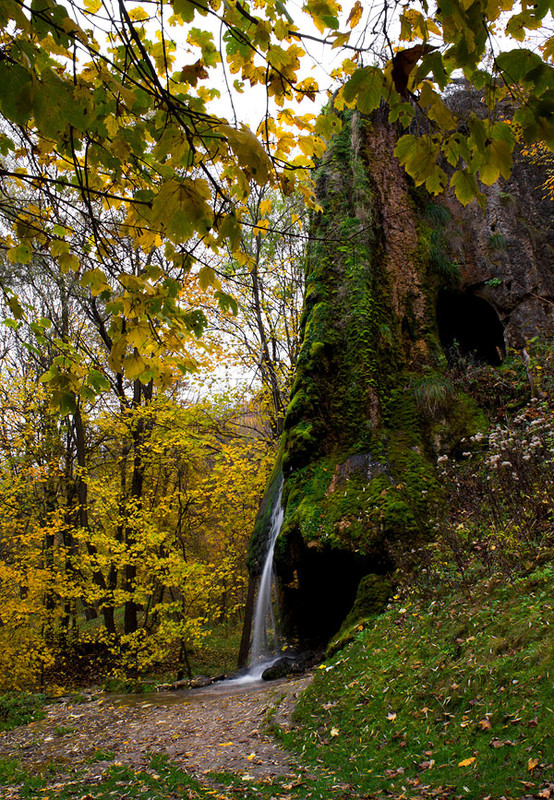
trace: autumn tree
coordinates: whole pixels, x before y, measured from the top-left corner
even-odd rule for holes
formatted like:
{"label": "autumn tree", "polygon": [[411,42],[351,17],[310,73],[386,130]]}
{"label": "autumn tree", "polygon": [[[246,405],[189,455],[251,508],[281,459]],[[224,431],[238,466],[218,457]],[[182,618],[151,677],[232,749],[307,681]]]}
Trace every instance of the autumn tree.
{"label": "autumn tree", "polygon": [[[77,463],[75,450],[63,428],[48,403],[48,386],[16,364],[4,366],[1,412],[0,475],[0,582],[4,597],[0,614],[1,685],[28,687],[39,682],[42,674],[64,676],[66,669],[85,668],[94,655],[99,675],[109,666],[126,674],[140,673],[155,664],[179,665],[187,672],[190,649],[199,647],[213,624],[238,625],[244,608],[246,575],[244,552],[261,494],[275,453],[264,436],[253,436],[245,423],[245,410],[223,397],[220,403],[189,404],[161,394],[131,414],[120,414],[107,407],[82,412],[87,447],[84,468]],[[141,441],[142,492],[138,501],[125,483],[134,470],[124,453],[141,418],[148,433]],[[78,473],[86,486],[86,509],[76,502],[74,490]],[[129,604],[136,617],[129,626]],[[79,512],[86,512],[86,528]],[[134,567],[130,581],[127,566]]]}
{"label": "autumn tree", "polygon": [[230,253],[213,261],[216,273],[226,291],[236,301],[234,308],[224,312],[214,303],[208,313],[207,338],[225,341],[226,361],[235,368],[253,392],[261,391],[260,400],[267,406],[273,436],[280,436],[300,343],[299,329],[304,293],[305,254],[308,237],[308,210],[302,197],[297,195],[287,198],[264,187],[252,188],[248,206],[248,217],[244,220],[240,255]]}
{"label": "autumn tree", "polygon": [[[435,193],[451,185],[462,202],[481,196],[476,179],[489,183],[509,173],[514,142],[510,125],[497,115],[497,101],[511,94],[516,104],[515,117],[526,141],[553,143],[552,36],[540,33],[550,3],[484,2],[465,3],[449,0],[431,12],[426,3],[412,2],[393,9],[385,2],[364,7],[358,0],[344,17],[336,0],[308,0],[294,19],[288,5],[278,0],[249,4],[181,0],[135,8],[125,4],[87,0],[83,11],[75,2],[61,5],[52,0],[6,0],[1,6],[0,109],[5,121],[1,137],[3,192],[10,194],[12,185],[32,187],[34,199],[14,216],[12,230],[2,237],[11,263],[29,263],[33,252],[49,252],[61,271],[73,271],[86,289],[108,301],[121,281],[134,313],[115,302],[113,316],[127,321],[113,327],[112,351],[133,373],[139,366],[128,337],[136,336],[142,350],[152,348],[152,357],[140,368],[162,383],[181,361],[182,344],[194,333],[194,318],[181,314],[170,272],[177,270],[181,280],[197,269],[203,287],[214,287],[223,306],[230,303],[211,266],[198,259],[199,247],[240,253],[251,185],[273,185],[289,196],[298,188],[311,198],[306,176],[341,121],[335,114],[299,114],[296,103],[326,99],[325,90],[309,72],[308,45],[344,54],[333,73],[344,84],[334,107],[354,105],[367,114],[386,101],[390,119],[406,128],[395,152],[415,181]],[[489,116],[458,121],[440,97],[458,69],[483,92]],[[257,132],[221,116],[220,87],[226,87],[233,101],[260,88],[267,96],[266,112]],[[122,237],[147,259],[152,247],[163,248],[163,262],[128,279],[116,253]],[[85,245],[75,247],[75,230],[84,213],[88,218],[89,237]],[[55,208],[63,204],[74,220],[54,229],[51,223]],[[497,32],[516,42],[516,49],[493,50]],[[449,175],[441,165],[441,158],[451,165]]]}
{"label": "autumn tree", "polygon": [[[180,383],[172,389],[154,386],[153,380],[126,377],[108,344],[112,313],[101,297],[85,293],[72,271],[60,276],[46,253],[10,276],[10,292],[17,291],[20,316],[4,329],[6,358],[3,364],[5,433],[3,439],[4,483],[0,491],[0,505],[6,503],[0,540],[5,546],[0,561],[13,583],[5,593],[7,600],[23,593],[24,601],[5,603],[3,634],[10,635],[11,619],[22,627],[18,637],[22,657],[16,659],[23,685],[45,668],[93,647],[125,670],[140,671],[171,654],[186,665],[189,647],[198,645],[211,623],[237,619],[244,604],[245,546],[273,449],[267,439],[239,422],[246,410],[232,398],[190,405]],[[17,508],[25,510],[24,538],[14,535]],[[122,242],[119,255],[130,271],[135,263]],[[64,371],[68,353],[79,360],[70,372]],[[24,396],[17,400],[12,391],[14,386],[26,387]],[[180,306],[186,314],[186,297],[180,293]],[[21,659],[35,649],[38,658]],[[13,471],[18,463],[21,480],[16,480]],[[8,292],[5,312],[15,296]],[[221,463],[228,465],[222,477]],[[99,612],[103,621],[93,622]]]}

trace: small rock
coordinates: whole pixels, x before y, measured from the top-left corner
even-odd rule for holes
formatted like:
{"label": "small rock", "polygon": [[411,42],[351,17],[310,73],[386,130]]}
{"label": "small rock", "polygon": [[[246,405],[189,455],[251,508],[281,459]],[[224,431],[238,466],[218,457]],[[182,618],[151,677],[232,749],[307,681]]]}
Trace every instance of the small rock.
{"label": "small rock", "polygon": [[262,673],[262,679],[268,681],[275,680],[290,674],[303,672],[304,666],[295,659],[286,656],[279,659]]}

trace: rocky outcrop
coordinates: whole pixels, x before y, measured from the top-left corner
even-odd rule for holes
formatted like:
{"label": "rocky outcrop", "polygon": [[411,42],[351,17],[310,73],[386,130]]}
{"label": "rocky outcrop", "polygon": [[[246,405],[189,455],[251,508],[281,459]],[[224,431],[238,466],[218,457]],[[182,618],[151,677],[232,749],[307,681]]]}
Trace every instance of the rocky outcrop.
{"label": "rocky outcrop", "polygon": [[[319,170],[318,195],[322,210],[313,222],[302,327],[303,342],[286,418],[280,461],[284,477],[285,523],[274,554],[281,587],[283,616],[288,635],[306,646],[319,646],[337,632],[352,606],[355,615],[372,606],[371,587],[382,594],[394,565],[394,551],[399,542],[411,549],[430,534],[442,496],[434,469],[437,457],[488,424],[482,408],[452,380],[448,360],[466,358],[501,367],[508,348],[522,348],[531,336],[554,333],[554,270],[551,202],[541,199],[541,175],[521,156],[516,162],[513,179],[486,189],[487,207],[485,214],[474,204],[463,209],[452,197],[433,198],[413,187],[393,155],[396,133],[378,113],[371,121],[351,113],[331,145]],[[263,513],[259,518],[251,552],[255,553],[266,534]]]}

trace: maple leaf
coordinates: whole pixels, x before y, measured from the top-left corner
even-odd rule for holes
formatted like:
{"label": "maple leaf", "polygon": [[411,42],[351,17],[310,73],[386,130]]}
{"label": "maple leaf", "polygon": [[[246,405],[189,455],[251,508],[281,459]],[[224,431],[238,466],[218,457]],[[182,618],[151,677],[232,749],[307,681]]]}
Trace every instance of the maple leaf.
{"label": "maple leaf", "polygon": [[427,44],[419,44],[412,47],[400,51],[395,54],[392,59],[392,70],[391,75],[395,88],[400,95],[405,98],[409,97],[408,84],[409,78],[418,61],[424,56],[432,52],[438,48]]}

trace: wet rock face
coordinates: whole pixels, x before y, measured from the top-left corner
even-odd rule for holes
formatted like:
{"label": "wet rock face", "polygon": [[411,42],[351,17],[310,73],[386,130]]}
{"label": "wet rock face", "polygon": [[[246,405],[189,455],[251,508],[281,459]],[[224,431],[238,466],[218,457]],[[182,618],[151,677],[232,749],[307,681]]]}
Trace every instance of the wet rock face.
{"label": "wet rock face", "polygon": [[484,299],[495,309],[504,329],[505,342],[508,347],[522,349],[530,338],[539,335],[551,336],[554,332],[554,242],[553,203],[544,197],[542,186],[546,177],[545,171],[534,165],[520,153],[516,152],[512,177],[508,181],[500,180],[491,187],[483,187],[487,200],[487,206],[484,212],[474,202],[464,208],[450,196],[442,200],[453,216],[447,228],[452,255],[460,270],[459,288]]}
{"label": "wet rock face", "polygon": [[[476,401],[452,382],[447,370],[450,350],[496,367],[502,364],[508,348],[521,348],[535,335],[554,335],[554,236],[551,201],[543,199],[541,185],[546,177],[520,153],[516,154],[513,178],[484,189],[488,201],[485,213],[475,202],[464,208],[451,196],[436,198],[413,186],[393,156],[397,132],[377,115],[371,121],[346,114],[342,130],[330,146],[319,172],[318,189],[322,212],[313,219],[313,241],[308,257],[306,299],[302,322],[303,341],[286,419],[280,459],[284,476],[284,523],[275,554],[286,634],[306,646],[322,645],[337,632],[356,600],[358,586],[365,575],[385,576],[395,568],[391,555],[398,543],[413,548],[432,533],[431,518],[444,499],[435,472],[436,458],[488,424]],[[382,582],[361,585],[365,593],[356,614],[382,600]]]}

